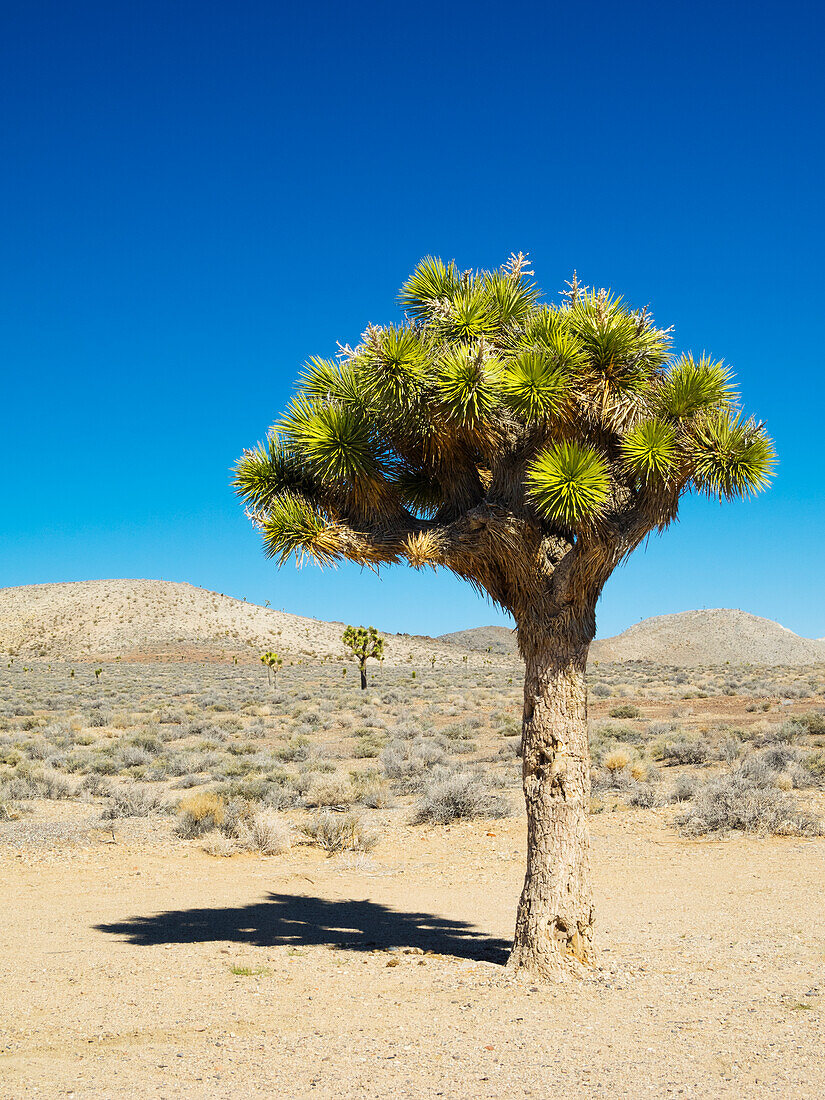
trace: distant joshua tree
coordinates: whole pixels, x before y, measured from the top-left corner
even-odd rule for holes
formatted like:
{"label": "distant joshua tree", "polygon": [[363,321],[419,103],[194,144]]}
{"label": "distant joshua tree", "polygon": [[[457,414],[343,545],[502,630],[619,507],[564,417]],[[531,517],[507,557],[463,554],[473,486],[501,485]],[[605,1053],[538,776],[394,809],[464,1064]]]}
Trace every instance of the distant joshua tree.
{"label": "distant joshua tree", "polygon": [[614,569],[649,536],[674,522],[682,495],[694,491],[722,501],[750,496],[768,485],[776,458],[763,424],[742,417],[730,369],[706,356],[672,355],[670,330],[657,327],[648,309],[636,310],[608,291],[583,288],[574,275],[559,303],[544,303],[521,253],[497,270],[471,272],[429,257],[418,265],[400,292],[404,323],[368,327],[356,348],[343,347],[335,360],[309,360],[297,395],[263,444],[241,456],[235,482],[269,554],[279,560],[310,558],[323,565],[346,559],[372,568],[404,561],[417,569],[447,567],[512,614],[526,667],[523,721],[523,781],[528,821],[527,872],[517,917],[511,965],[545,977],[579,973],[594,961],[587,819],[590,789],[585,673],[599,595]]}
{"label": "distant joshua tree", "polygon": [[277,674],[278,669],[282,666],[283,662],[282,658],[277,653],[269,651],[264,653],[260,656],[260,660],[267,667],[268,683],[271,685]]}
{"label": "distant joshua tree", "polygon": [[383,658],[384,639],[378,633],[374,627],[354,627],[350,625],[346,627],[342,637],[343,642],[351,651],[358,663],[361,689],[365,690],[367,686],[366,663],[369,658],[373,658],[381,662]]}

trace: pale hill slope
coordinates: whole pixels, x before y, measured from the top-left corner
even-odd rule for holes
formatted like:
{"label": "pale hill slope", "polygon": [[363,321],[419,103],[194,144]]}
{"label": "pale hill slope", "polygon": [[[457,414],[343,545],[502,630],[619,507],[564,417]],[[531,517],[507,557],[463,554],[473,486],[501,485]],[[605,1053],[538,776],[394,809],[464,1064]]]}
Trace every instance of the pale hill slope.
{"label": "pale hill slope", "polygon": [[[715,609],[698,611],[689,611],[646,619],[618,635],[595,641],[591,647],[590,660],[609,662],[640,660],[678,666],[704,666],[748,663],[767,666],[816,664],[825,662],[825,642],[801,637],[777,623],[739,610]],[[465,649],[502,654],[516,652],[515,633],[506,627],[490,626],[441,636],[441,640]]]}
{"label": "pale hill slope", "polygon": [[[61,658],[105,657],[218,651],[241,656],[271,648],[286,657],[343,657],[345,653],[341,640],[343,624],[323,622],[255,605],[184,583],[149,580],[98,580],[82,582],[44,584],[0,589],[0,652],[32,657]],[[444,661],[461,661],[462,654],[444,644],[414,637],[387,635],[386,654],[387,663],[426,661],[436,651]]]}
{"label": "pale hill slope", "polygon": [[820,641],[802,637],[773,621],[740,610],[712,609],[689,611],[650,618],[632,626],[620,634],[594,643],[591,658],[604,661],[645,660],[674,665],[693,666],[748,663],[767,666],[816,664],[825,662],[825,645]]}

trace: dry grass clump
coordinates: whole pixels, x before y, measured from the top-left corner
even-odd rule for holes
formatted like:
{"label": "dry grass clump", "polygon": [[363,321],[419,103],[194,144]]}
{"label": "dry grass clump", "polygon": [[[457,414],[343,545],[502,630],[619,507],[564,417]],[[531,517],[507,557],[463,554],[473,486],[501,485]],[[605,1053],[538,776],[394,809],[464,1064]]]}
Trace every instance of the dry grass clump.
{"label": "dry grass clump", "polygon": [[626,749],[621,748],[617,748],[608,753],[602,761],[602,765],[612,775],[625,770],[630,763],[630,756]]}
{"label": "dry grass clump", "polygon": [[177,829],[178,835],[187,839],[192,839],[221,826],[224,821],[226,810],[226,800],[221,796],[209,790],[184,797],[178,805],[177,811],[179,818]]}
{"label": "dry grass clump", "polygon": [[275,809],[241,798],[233,798],[228,803],[223,796],[212,792],[204,792],[184,798],[179,807],[181,822],[178,828],[179,835],[191,838],[210,833],[203,848],[213,855],[228,856],[244,851],[256,851],[266,855],[278,855],[288,850],[292,844],[292,830]]}
{"label": "dry grass clump", "polygon": [[335,773],[313,777],[305,796],[305,801],[308,806],[318,808],[343,809],[352,805],[356,797],[356,793],[348,777],[340,774]]}
{"label": "dry grass clump", "polygon": [[350,812],[341,816],[326,810],[321,810],[302,826],[302,830],[307,837],[330,856],[343,851],[370,851],[378,841],[378,833],[366,825],[363,819],[358,813]]}
{"label": "dry grass clump", "polygon": [[248,838],[245,846],[249,849],[258,851],[265,855],[280,855],[287,851],[292,845],[292,830],[284,820],[273,810],[262,808],[255,812],[248,827]]}

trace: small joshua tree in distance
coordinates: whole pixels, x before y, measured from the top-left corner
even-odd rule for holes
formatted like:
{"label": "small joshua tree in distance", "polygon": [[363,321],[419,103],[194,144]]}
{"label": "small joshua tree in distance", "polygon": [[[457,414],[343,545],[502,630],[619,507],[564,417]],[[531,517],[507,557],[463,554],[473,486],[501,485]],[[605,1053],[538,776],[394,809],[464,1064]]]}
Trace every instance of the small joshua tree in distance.
{"label": "small joshua tree in distance", "polygon": [[401,290],[402,323],[367,327],[357,348],[343,347],[335,360],[310,359],[296,395],[263,444],[241,456],[235,482],[270,556],[332,564],[343,559],[373,568],[405,562],[416,569],[446,567],[512,614],[525,667],[522,774],[527,816],[527,870],[517,916],[511,966],[551,979],[580,974],[595,963],[588,843],[589,759],[585,673],[597,602],[612,571],[649,537],[675,522],[683,495],[701,493],[721,502],[750,497],[768,485],[775,463],[774,449],[762,423],[743,416],[731,370],[719,360],[672,352],[671,332],[608,290],[587,289],[574,276],[559,302],[545,301],[521,252],[496,270],[465,271],[430,256],[419,263]]}
{"label": "small joshua tree in distance", "polygon": [[373,658],[379,661],[383,660],[383,654],[384,640],[374,627],[354,627],[350,625],[345,628],[342,638],[344,644],[350,649],[357,661],[360,673],[361,689],[365,690],[367,686],[366,663],[369,658]]}
{"label": "small joshua tree in distance", "polygon": [[268,682],[271,686],[273,679],[277,674],[278,669],[282,666],[283,662],[282,658],[275,652],[270,651],[260,655],[260,660],[267,667]]}

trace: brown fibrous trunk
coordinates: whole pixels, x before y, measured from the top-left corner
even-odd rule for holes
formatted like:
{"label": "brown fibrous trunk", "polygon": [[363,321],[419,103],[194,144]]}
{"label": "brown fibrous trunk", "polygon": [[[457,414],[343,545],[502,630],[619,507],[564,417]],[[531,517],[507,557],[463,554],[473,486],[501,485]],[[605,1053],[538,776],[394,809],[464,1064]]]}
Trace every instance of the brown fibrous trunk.
{"label": "brown fibrous trunk", "polygon": [[586,686],[585,677],[589,638],[561,639],[556,636],[531,637],[520,639],[526,663],[522,744],[523,758],[523,784],[527,815],[527,871],[519,905],[510,966],[535,976],[557,980],[584,974],[594,962],[593,932],[594,914],[590,881],[588,826],[590,787]]}

